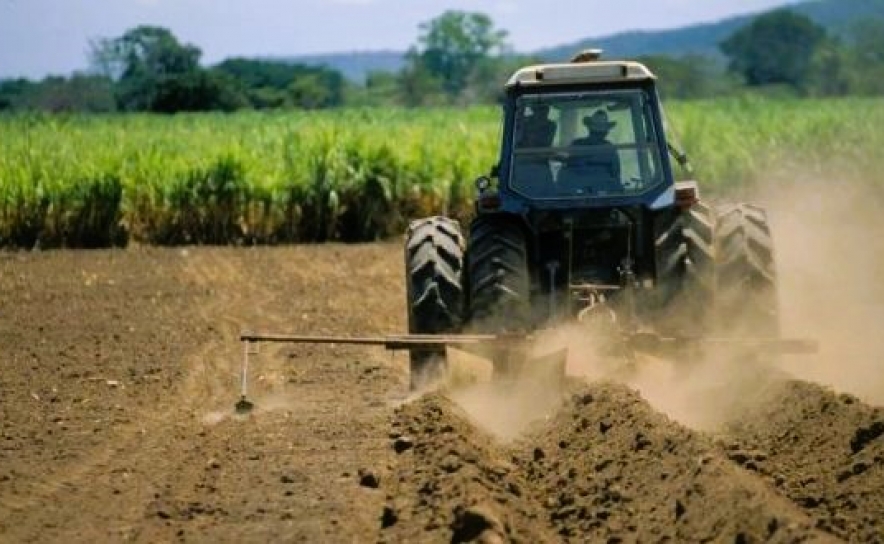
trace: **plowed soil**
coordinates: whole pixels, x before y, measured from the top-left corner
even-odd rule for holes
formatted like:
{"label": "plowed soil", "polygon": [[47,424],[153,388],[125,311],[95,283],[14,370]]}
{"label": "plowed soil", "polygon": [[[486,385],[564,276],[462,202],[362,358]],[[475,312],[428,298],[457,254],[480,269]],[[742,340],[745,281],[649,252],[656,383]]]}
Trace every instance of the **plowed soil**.
{"label": "plowed soil", "polygon": [[257,408],[249,415],[235,415],[242,349],[237,336],[244,329],[315,334],[404,332],[405,328],[401,244],[333,245],[274,248],[133,248],[122,250],[0,254],[0,542],[194,541],[199,542],[455,542],[884,541],[884,414],[874,397],[797,379],[793,363],[756,369],[730,381],[725,370],[688,377],[689,388],[649,375],[630,380],[571,377],[558,391],[510,383],[494,387],[481,381],[481,362],[455,356],[455,378],[446,388],[409,396],[406,357],[377,347],[266,344],[251,358],[249,396]]}

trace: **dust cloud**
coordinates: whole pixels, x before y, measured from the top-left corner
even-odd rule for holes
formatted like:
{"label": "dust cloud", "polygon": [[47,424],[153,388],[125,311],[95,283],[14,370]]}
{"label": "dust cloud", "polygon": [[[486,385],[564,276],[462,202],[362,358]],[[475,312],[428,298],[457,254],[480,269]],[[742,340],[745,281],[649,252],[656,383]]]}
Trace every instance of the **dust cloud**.
{"label": "dust cloud", "polygon": [[[596,382],[613,381],[633,386],[657,409],[687,426],[710,431],[737,417],[787,379],[801,379],[832,387],[835,391],[853,394],[871,404],[884,405],[884,188],[872,182],[821,176],[796,174],[794,170],[787,175],[775,175],[739,199],[765,207],[773,234],[778,278],[782,337],[818,340],[820,352],[812,355],[784,355],[774,359],[757,359],[744,354],[719,350],[695,361],[670,361],[643,356],[630,364],[604,350],[612,331],[576,323],[541,332],[534,351],[547,353],[564,347],[568,350],[567,375]],[[505,438],[512,438],[559,406],[561,389],[541,387],[527,378],[503,388],[485,382],[452,388],[452,397],[483,427]]]}
{"label": "dust cloud", "polygon": [[[503,440],[513,440],[534,424],[541,424],[555,413],[561,404],[563,389],[561,369],[547,361],[536,360],[540,363],[534,368],[528,367],[511,378],[491,379],[491,365],[489,361],[480,362],[477,358],[458,352],[453,361],[455,379],[445,385],[449,395],[477,424]],[[535,351],[531,356],[543,358],[550,355],[550,351]],[[466,374],[472,378],[463,378]]]}
{"label": "dust cloud", "polygon": [[841,392],[852,393],[873,404],[884,404],[884,186],[872,180],[839,179],[837,174],[823,181],[817,176],[792,174],[789,181],[771,180],[757,195],[756,200],[767,208],[774,237],[777,259],[783,335],[804,336],[820,341],[820,354],[813,356],[792,356],[781,361],[783,370],[796,377],[830,386]]}
{"label": "dust cloud", "polygon": [[[853,394],[872,404],[884,404],[884,212],[884,191],[872,182],[833,178],[820,182],[820,174],[810,175],[795,174],[794,170],[787,175],[775,175],[742,199],[765,207],[773,235],[778,281],[782,337],[811,339],[819,342],[820,352],[812,355],[783,355],[773,359],[756,359],[720,350],[691,365],[644,359],[624,381],[637,389],[653,406],[686,425],[709,431],[736,417],[763,399],[768,392],[786,379],[801,379],[832,387],[835,391]],[[598,366],[597,362],[583,360],[581,367]]]}

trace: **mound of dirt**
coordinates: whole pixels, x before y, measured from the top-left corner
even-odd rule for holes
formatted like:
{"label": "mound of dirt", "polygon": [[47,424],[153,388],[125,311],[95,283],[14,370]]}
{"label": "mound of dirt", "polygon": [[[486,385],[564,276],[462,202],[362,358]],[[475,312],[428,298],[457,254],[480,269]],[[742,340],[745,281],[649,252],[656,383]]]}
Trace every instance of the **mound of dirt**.
{"label": "mound of dirt", "polygon": [[855,541],[871,542],[881,538],[881,521],[884,515],[884,410],[868,406],[851,395],[839,394],[815,384],[801,381],[790,381],[768,392],[765,400],[727,427],[728,437],[722,440],[727,455],[749,470],[759,473],[815,520],[819,528],[843,538]]}
{"label": "mound of dirt", "polygon": [[634,391],[622,385],[596,384],[579,388],[553,421],[528,436],[524,443],[520,464],[531,486],[544,501],[553,527],[565,541],[658,541],[666,539],[701,541],[723,540],[792,542],[822,536],[813,530],[813,523],[800,510],[718,452],[711,440],[670,420],[655,410]]}
{"label": "mound of dirt", "polygon": [[533,498],[529,484],[518,470],[506,448],[495,441],[491,435],[477,428],[460,408],[450,400],[438,394],[430,394],[397,409],[391,435],[392,445],[398,456],[387,498],[388,502],[382,517],[382,540],[389,542],[445,541],[456,542],[555,542],[554,534],[546,531],[545,511]]}

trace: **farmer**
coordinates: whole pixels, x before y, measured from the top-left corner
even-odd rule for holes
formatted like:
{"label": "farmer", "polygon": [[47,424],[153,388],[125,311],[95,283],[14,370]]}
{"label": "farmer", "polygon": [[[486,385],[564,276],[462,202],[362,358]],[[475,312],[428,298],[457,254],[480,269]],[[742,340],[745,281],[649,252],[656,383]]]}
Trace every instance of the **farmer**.
{"label": "farmer", "polygon": [[597,110],[590,116],[583,117],[583,123],[588,130],[588,136],[572,141],[573,146],[589,148],[577,150],[568,162],[568,166],[572,173],[570,177],[579,178],[598,191],[619,191],[623,189],[620,183],[620,160],[616,148],[607,138],[610,131],[617,123],[608,120],[608,114],[602,110]]}

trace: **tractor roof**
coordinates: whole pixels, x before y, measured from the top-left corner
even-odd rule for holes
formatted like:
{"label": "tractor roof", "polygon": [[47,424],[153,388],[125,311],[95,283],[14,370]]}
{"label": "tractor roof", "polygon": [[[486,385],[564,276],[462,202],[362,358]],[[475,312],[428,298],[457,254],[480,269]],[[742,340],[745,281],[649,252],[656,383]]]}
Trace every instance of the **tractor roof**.
{"label": "tractor roof", "polygon": [[547,86],[563,84],[598,83],[608,83],[652,80],[656,79],[653,73],[641,63],[629,61],[591,61],[589,62],[577,62],[537,65],[525,67],[514,73],[506,84],[507,89],[517,86]]}

